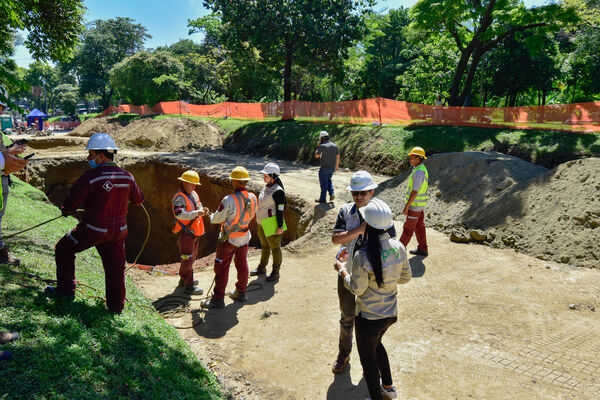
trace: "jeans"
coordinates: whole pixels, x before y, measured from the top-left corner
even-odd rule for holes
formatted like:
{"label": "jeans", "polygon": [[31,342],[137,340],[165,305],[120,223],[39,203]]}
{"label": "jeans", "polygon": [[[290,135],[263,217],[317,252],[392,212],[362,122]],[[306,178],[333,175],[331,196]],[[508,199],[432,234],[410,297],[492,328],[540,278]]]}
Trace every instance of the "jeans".
{"label": "jeans", "polygon": [[355,325],[357,348],[363,370],[363,374],[370,394],[371,400],[383,400],[380,385],[380,374],[382,384],[387,386],[393,384],[387,353],[381,341],[382,337],[390,326],[397,321],[397,317],[392,317],[375,320],[370,320],[363,318],[360,315],[355,318]]}
{"label": "jeans", "polygon": [[338,276],[338,283],[337,288],[340,310],[341,313],[340,320],[339,351],[338,358],[344,358],[350,355],[352,347],[352,337],[355,318],[356,304],[355,295],[344,286],[343,278]]}
{"label": "jeans", "polygon": [[319,179],[321,192],[320,193],[319,201],[324,202],[326,201],[326,197],[327,191],[330,196],[334,195],[334,190],[332,182],[332,177],[335,171],[335,169],[324,168],[320,168],[319,173]]}

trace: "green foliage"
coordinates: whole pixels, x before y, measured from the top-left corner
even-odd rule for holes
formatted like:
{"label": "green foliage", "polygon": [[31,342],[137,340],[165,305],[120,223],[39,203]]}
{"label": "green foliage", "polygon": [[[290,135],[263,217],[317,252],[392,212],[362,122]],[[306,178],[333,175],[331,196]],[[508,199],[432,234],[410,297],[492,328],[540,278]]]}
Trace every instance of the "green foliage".
{"label": "green foliage", "polygon": [[77,107],[79,96],[77,87],[69,84],[60,84],[53,90],[53,94],[56,98],[56,102],[60,107],[65,115],[75,115],[77,112]]}
{"label": "green foliage", "polygon": [[110,85],[117,90],[125,103],[140,105],[147,104],[151,106],[161,101],[169,101],[178,100],[180,92],[186,88],[185,83],[181,81],[183,77],[184,69],[183,65],[179,60],[169,53],[164,51],[159,51],[152,53],[145,51],[141,51],[136,54],[123,60],[114,66],[110,72]]}
{"label": "green foliage", "polygon": [[[76,272],[80,290],[74,302],[55,301],[46,297],[42,292],[47,283],[35,278],[55,279],[54,244],[78,222],[73,217],[59,219],[41,227],[8,240],[12,252],[22,260],[19,268],[0,265],[0,331],[17,331],[23,336],[21,340],[3,346],[2,350],[10,350],[16,359],[2,362],[3,372],[0,376],[0,397],[14,399],[216,399],[223,398],[213,375],[207,372],[173,327],[168,326],[154,310],[151,304],[128,279],[126,285],[128,300],[122,315],[114,315],[108,312],[101,299],[104,295],[104,274],[99,256],[94,248],[78,254]],[[60,215],[60,210],[48,203],[44,193],[16,179],[16,186],[10,191],[8,212],[3,219],[3,232],[9,234]]]}
{"label": "green foliage", "polygon": [[81,40],[81,45],[77,48],[74,59],[69,65],[79,78],[81,95],[92,94],[100,96],[101,107],[105,109],[110,105],[114,88],[109,86],[109,71],[120,61],[142,49],[145,39],[151,37],[144,26],[137,24],[130,18],[117,17],[116,19],[102,20],[97,20],[92,23],[92,27],[85,31]]}

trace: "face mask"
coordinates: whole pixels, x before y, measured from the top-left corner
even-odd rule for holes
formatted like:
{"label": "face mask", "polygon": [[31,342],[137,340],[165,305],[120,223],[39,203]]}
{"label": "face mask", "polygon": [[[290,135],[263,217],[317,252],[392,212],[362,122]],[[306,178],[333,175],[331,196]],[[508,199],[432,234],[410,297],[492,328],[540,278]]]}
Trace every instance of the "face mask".
{"label": "face mask", "polygon": [[95,162],[95,158],[91,160],[88,160],[88,162],[89,166],[93,169],[100,165]]}

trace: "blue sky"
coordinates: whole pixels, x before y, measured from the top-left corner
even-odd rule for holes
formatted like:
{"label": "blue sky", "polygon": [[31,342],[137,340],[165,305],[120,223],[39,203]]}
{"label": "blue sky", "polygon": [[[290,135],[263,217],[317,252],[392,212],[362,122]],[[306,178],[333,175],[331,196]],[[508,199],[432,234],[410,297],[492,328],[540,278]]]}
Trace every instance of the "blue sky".
{"label": "blue sky", "polygon": [[[118,16],[129,17],[146,27],[152,38],[146,41],[146,48],[153,48],[174,43],[180,39],[188,38],[198,42],[202,39],[201,34],[188,35],[187,21],[207,14],[208,10],[203,7],[203,0],[174,0],[170,1],[158,0],[85,0],[86,10],[86,21],[91,21],[99,19],[110,19]],[[378,12],[386,8],[393,9],[402,7],[411,7],[417,0],[380,0],[374,8]],[[32,60],[27,49],[23,46],[17,46],[15,56],[18,66],[27,67]],[[525,0],[525,5],[543,4],[544,0]]]}

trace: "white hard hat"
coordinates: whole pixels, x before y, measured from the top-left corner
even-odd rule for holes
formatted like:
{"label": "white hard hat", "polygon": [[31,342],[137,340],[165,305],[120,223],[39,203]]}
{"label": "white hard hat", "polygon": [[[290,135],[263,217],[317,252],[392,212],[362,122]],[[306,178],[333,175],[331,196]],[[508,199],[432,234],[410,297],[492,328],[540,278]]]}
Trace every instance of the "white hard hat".
{"label": "white hard hat", "polygon": [[86,150],[110,150],[114,151],[118,150],[118,149],[114,140],[111,136],[105,133],[94,133],[90,138],[87,143]]}
{"label": "white hard hat", "polygon": [[320,138],[328,138],[329,136],[328,132],[326,131],[321,131],[319,135]]}
{"label": "white hard hat", "polygon": [[386,229],[390,228],[394,225],[392,212],[389,206],[384,202],[374,197],[367,205],[359,209],[360,212],[367,224],[377,229]]}
{"label": "white hard hat", "polygon": [[260,173],[265,174],[274,174],[278,175],[280,174],[280,170],[279,166],[275,163],[270,162],[272,163],[267,163],[264,168],[260,171]]}
{"label": "white hard hat", "polygon": [[347,188],[348,191],[360,191],[371,190],[377,188],[378,186],[374,181],[371,175],[366,171],[361,170],[354,173],[351,178],[350,184]]}

